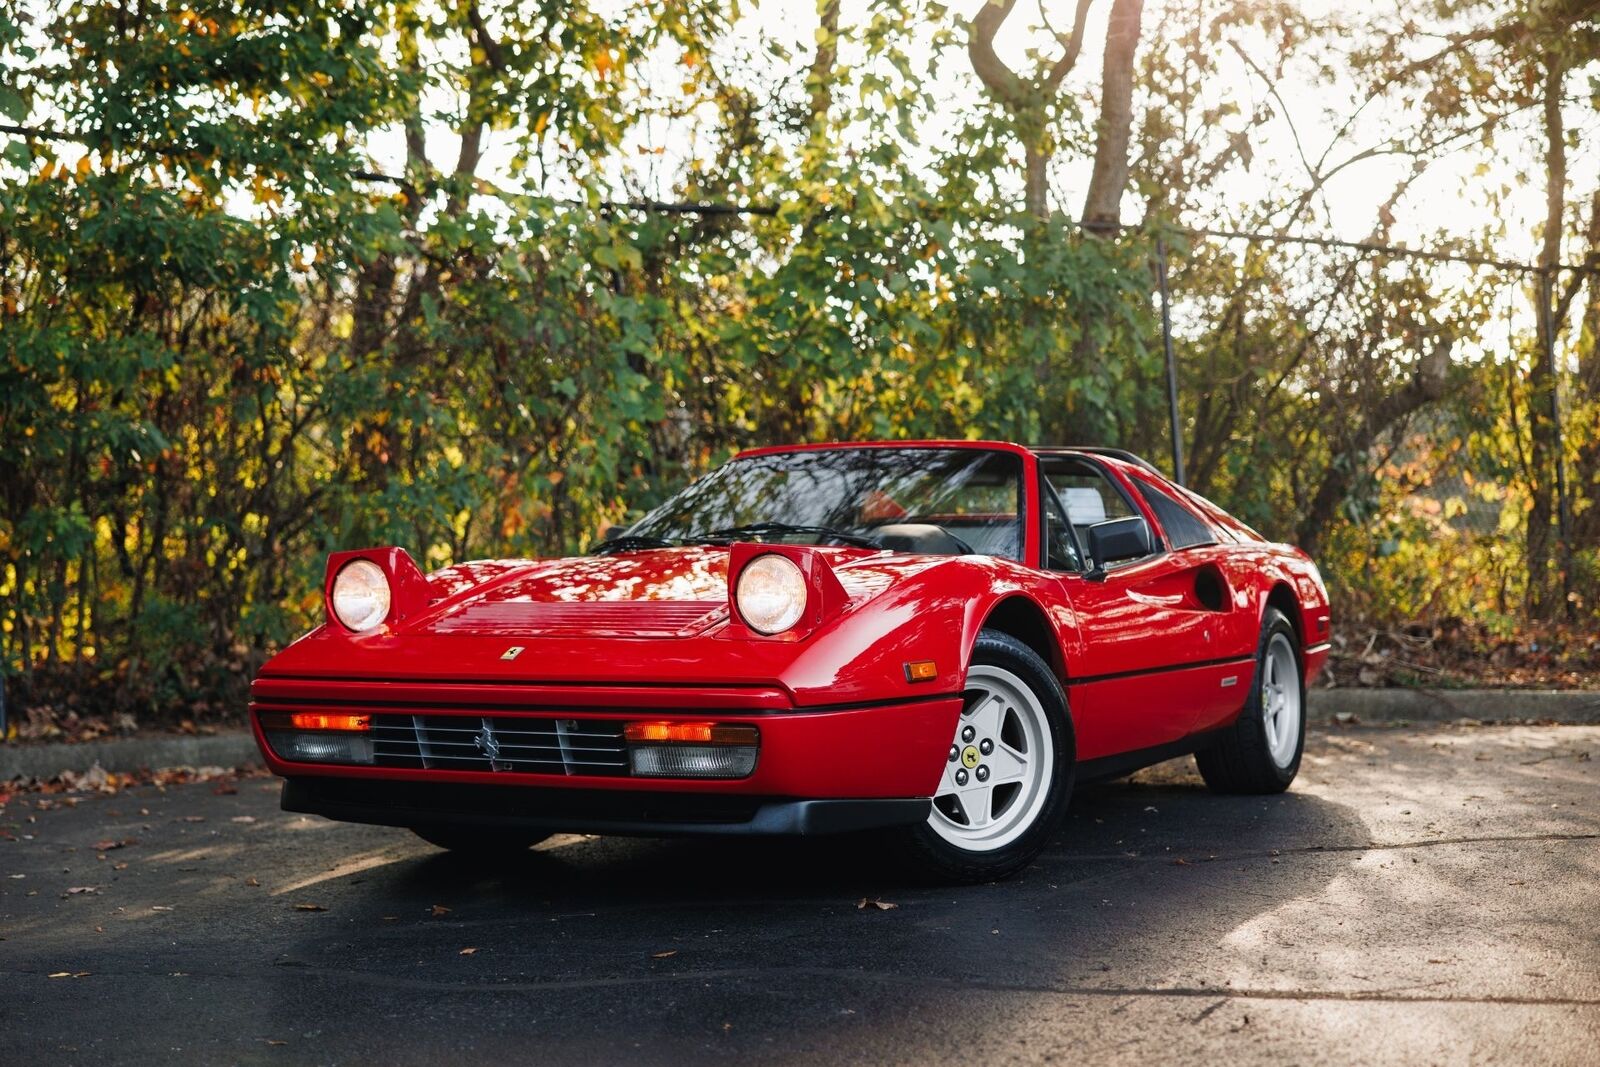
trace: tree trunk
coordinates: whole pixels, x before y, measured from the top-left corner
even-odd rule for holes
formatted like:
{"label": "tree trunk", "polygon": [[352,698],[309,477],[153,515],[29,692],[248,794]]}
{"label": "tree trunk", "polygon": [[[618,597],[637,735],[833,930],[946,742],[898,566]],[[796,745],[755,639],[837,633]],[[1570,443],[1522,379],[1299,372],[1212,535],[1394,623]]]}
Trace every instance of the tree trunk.
{"label": "tree trunk", "polygon": [[1330,460],[1309,506],[1296,528],[1296,543],[1307,552],[1314,555],[1322,536],[1332,523],[1338,509],[1348,496],[1355,476],[1381,435],[1419,409],[1443,396],[1450,363],[1451,342],[1439,339],[1432,350],[1423,355],[1410,381],[1374,405]]}
{"label": "tree trunk", "polygon": [[1141,30],[1143,0],[1115,0],[1110,13],[1103,59],[1101,110],[1093,169],[1082,216],[1084,226],[1092,230],[1113,228],[1120,224],[1120,203],[1129,178],[1128,154],[1131,129],[1135,54]]}
{"label": "tree trunk", "polygon": [[1036,141],[1031,140],[1025,144],[1025,209],[1030,217],[1042,222],[1048,219],[1049,213],[1048,177],[1049,153]]}
{"label": "tree trunk", "polygon": [[840,0],[829,0],[821,13],[820,20],[821,40],[807,79],[810,89],[810,120],[813,131],[824,121],[832,105],[832,82],[837,55]]}
{"label": "tree trunk", "polygon": [[1554,51],[1547,55],[1543,105],[1543,123],[1546,145],[1546,189],[1547,207],[1539,265],[1543,272],[1536,282],[1538,351],[1534,355],[1529,375],[1530,464],[1534,475],[1525,544],[1528,612],[1537,618],[1549,618],[1557,606],[1551,565],[1553,553],[1552,521],[1556,513],[1555,470],[1559,443],[1552,415],[1556,383],[1550,372],[1548,352],[1553,351],[1555,323],[1548,309],[1553,295],[1553,269],[1560,261],[1566,180],[1565,130],[1561,108],[1564,71],[1562,58]]}

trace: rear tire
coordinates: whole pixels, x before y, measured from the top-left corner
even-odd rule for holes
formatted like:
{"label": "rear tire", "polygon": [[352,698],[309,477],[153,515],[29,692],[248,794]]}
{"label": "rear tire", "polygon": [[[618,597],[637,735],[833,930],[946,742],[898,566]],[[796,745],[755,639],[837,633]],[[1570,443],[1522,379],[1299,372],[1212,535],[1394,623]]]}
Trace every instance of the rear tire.
{"label": "rear tire", "polygon": [[1304,670],[1295,632],[1288,619],[1275,608],[1268,607],[1264,617],[1249,701],[1234,724],[1226,729],[1213,746],[1195,753],[1196,763],[1207,786],[1214,792],[1229,794],[1273,794],[1285,791],[1297,775],[1304,748],[1305,708]]}
{"label": "rear tire", "polygon": [[891,832],[890,842],[898,858],[916,877],[948,883],[977,883],[1006,878],[1028,865],[1043,849],[1062,821],[1071,795],[1075,765],[1075,739],[1064,693],[1056,676],[1038,654],[1017,639],[995,630],[982,630],[977,638],[969,665],[964,705],[931,814],[927,822]]}
{"label": "rear tire", "polygon": [[482,859],[516,856],[549,837],[548,833],[521,831],[486,830],[454,827],[413,827],[412,832],[428,843],[457,855]]}

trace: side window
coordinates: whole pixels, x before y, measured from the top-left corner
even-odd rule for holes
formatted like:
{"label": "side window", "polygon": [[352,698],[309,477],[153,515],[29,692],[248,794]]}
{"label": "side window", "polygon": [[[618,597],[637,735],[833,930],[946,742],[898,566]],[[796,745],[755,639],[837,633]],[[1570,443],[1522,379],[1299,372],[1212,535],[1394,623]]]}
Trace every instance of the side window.
{"label": "side window", "polygon": [[1067,519],[1073,527],[1079,545],[1088,545],[1088,527],[1099,522],[1138,515],[1130,501],[1094,467],[1070,457],[1041,457],[1040,467],[1067,513]]}
{"label": "side window", "polygon": [[1155,513],[1165,533],[1171,549],[1176,550],[1184,548],[1217,543],[1218,538],[1211,528],[1186,507],[1158,488],[1137,477],[1134,481],[1137,490]]}
{"label": "side window", "polygon": [[1043,551],[1045,569],[1078,572],[1085,569],[1076,536],[1048,479],[1042,477],[1040,489],[1043,504],[1044,524]]}

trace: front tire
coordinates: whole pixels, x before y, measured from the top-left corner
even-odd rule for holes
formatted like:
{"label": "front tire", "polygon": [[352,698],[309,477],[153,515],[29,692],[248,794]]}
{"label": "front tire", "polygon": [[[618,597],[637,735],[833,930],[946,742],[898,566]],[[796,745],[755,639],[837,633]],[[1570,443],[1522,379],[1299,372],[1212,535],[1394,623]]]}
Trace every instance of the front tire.
{"label": "front tire", "polygon": [[478,859],[494,859],[519,855],[551,835],[547,833],[472,829],[456,827],[413,827],[412,832],[428,843],[457,855]]}
{"label": "front tire", "polygon": [[1017,639],[995,630],[982,630],[976,640],[968,670],[965,702],[928,822],[898,831],[893,839],[900,856],[917,876],[945,882],[974,883],[1007,878],[1033,861],[1063,819],[1071,793],[1075,766],[1075,741],[1065,696],[1058,679],[1038,654]]}
{"label": "front tire", "polygon": [[1284,792],[1296,777],[1304,748],[1305,704],[1304,673],[1294,628],[1279,610],[1269,607],[1265,613],[1257,655],[1251,698],[1232,727],[1226,728],[1214,746],[1196,753],[1197,766],[1209,789],[1217,793],[1262,795]]}

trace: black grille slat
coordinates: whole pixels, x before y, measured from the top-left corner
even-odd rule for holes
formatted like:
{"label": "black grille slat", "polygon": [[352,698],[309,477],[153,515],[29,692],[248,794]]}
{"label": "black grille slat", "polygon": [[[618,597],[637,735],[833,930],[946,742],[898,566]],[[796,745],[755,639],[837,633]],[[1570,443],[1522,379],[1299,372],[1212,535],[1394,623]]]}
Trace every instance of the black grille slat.
{"label": "black grille slat", "polygon": [[[621,722],[562,720],[552,717],[506,715],[464,716],[382,714],[373,716],[372,733],[376,766],[518,772],[531,773],[628,775],[628,760]],[[490,739],[497,748],[492,760],[488,751]]]}

